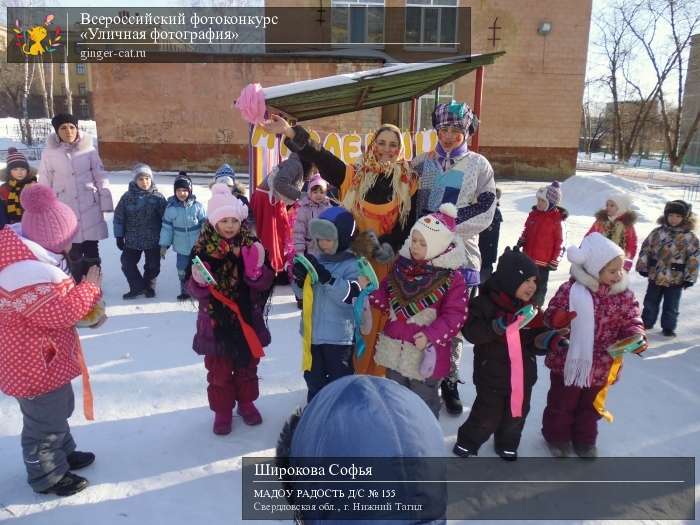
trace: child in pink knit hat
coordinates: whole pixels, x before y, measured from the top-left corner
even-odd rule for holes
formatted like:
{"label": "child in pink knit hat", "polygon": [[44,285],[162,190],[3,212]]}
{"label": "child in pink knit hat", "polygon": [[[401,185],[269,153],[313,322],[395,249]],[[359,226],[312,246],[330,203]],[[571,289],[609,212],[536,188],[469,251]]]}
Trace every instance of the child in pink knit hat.
{"label": "child in pink knit hat", "polygon": [[[265,307],[271,294],[274,275],[263,247],[244,222],[248,215],[248,208],[233,195],[225,184],[217,183],[212,188],[212,196],[208,204],[208,217],[192,250],[191,257],[198,256],[217,283],[210,287],[199,269],[189,267],[186,272],[190,295],[199,301],[199,310],[193,348],[196,353],[203,355],[207,372],[209,406],[215,414],[213,429],[215,434],[224,435],[232,431],[233,408],[238,404],[238,412],[246,425],[259,425],[263,420],[254,402],[259,396],[257,368],[260,359],[255,350],[270,344],[270,335],[264,317]],[[253,329],[254,336],[243,328],[247,325]]]}
{"label": "child in pink knit hat", "polygon": [[[0,229],[0,323],[0,391],[17,399],[23,416],[21,441],[28,482],[35,492],[67,496],[83,490],[88,484],[87,480],[70,472],[90,465],[95,460],[93,453],[77,451],[68,422],[74,408],[74,397],[71,380],[81,374],[82,354],[76,324],[100,299],[101,274],[99,266],[92,266],[83,280],[77,285],[69,275],[65,256],[78,227],[77,217],[68,206],[58,201],[50,187],[34,184],[25,188],[20,196],[23,212],[21,224]],[[92,419],[90,402],[86,400],[85,406],[86,418]]]}

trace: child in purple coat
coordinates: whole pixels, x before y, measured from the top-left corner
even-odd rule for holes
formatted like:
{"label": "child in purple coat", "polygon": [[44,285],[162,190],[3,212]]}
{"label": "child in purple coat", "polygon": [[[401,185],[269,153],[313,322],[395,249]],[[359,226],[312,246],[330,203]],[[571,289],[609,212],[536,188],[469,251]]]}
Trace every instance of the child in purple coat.
{"label": "child in purple coat", "polygon": [[[386,377],[406,386],[421,397],[438,418],[440,408],[439,383],[450,371],[451,340],[458,334],[467,317],[467,290],[463,276],[459,269],[466,264],[466,253],[460,239],[455,236],[456,208],[452,203],[440,205],[440,211],[424,216],[415,223],[408,238],[401,249],[393,270],[382,282],[379,289],[370,296],[372,306],[389,313],[389,318],[377,340],[375,358],[376,363],[387,368]],[[426,366],[434,357],[434,366]]]}
{"label": "child in purple coat", "polygon": [[[268,346],[271,338],[264,320],[264,310],[272,288],[273,272],[267,263],[265,250],[243,223],[248,214],[247,207],[223,184],[215,184],[212,189],[213,194],[208,205],[208,218],[192,251],[192,257],[198,256],[216,281],[216,289],[228,299],[238,305],[243,320],[255,330],[261,346]],[[249,426],[262,423],[262,418],[254,403],[259,395],[257,368],[260,359],[255,356],[242,328],[239,318],[227,305],[212,295],[200,271],[191,267],[186,272],[191,296],[200,301],[193,350],[204,357],[207,371],[209,408],[215,412],[213,432],[222,436],[232,431],[232,409],[238,404],[238,413]]]}

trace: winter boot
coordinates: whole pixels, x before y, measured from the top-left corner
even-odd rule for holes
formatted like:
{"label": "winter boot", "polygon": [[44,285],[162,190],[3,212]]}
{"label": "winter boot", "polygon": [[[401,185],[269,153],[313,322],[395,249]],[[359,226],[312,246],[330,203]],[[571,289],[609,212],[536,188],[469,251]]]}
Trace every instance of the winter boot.
{"label": "winter boot", "polygon": [[516,461],[518,456],[516,450],[507,449],[498,447],[495,447],[495,451],[499,457],[506,461]]}
{"label": "winter boot", "polygon": [[144,294],[145,293],[145,289],[141,289],[143,290],[131,290],[123,295],[122,297],[124,300],[128,300],[133,299]]}
{"label": "winter boot", "polygon": [[546,444],[552,456],[556,458],[564,458],[568,457],[571,449],[571,444],[568,442],[561,443],[555,442],[550,442],[546,441]]}
{"label": "winter boot", "polygon": [[662,335],[666,337],[672,338],[677,336],[676,332],[673,330],[669,330],[665,329],[662,331]]}
{"label": "winter boot", "polygon": [[257,409],[252,401],[250,402],[239,402],[238,407],[238,413],[243,419],[245,424],[253,426],[253,425],[257,425],[262,423],[262,419],[261,415]]}
{"label": "winter boot", "polygon": [[39,491],[40,494],[55,494],[59,496],[70,496],[83,490],[87,487],[88,483],[87,479],[69,472],[68,471],[59,482],[43,491]]}
{"label": "winter boot", "polygon": [[215,417],[213,426],[213,430],[214,434],[221,435],[227,435],[231,433],[232,429],[232,413],[230,412],[225,413],[221,412],[215,412]]}
{"label": "winter boot", "polygon": [[144,291],[145,297],[150,298],[152,298],[156,296],[155,291],[156,281],[157,280],[153,279],[149,281],[148,280]]}
{"label": "winter boot", "polygon": [[74,451],[67,455],[67,459],[69,466],[70,470],[78,470],[87,467],[95,461],[95,455],[90,452],[86,452]]}
{"label": "winter boot", "polygon": [[574,443],[573,447],[575,452],[580,458],[585,459],[595,459],[597,456],[597,449],[595,445],[588,445],[576,444]]}
{"label": "winter boot", "polygon": [[186,287],[186,283],[184,279],[180,279],[180,293],[177,297],[178,302],[179,301],[183,301],[189,299],[190,299],[190,295],[187,292]]}
{"label": "winter boot", "polygon": [[456,443],[453,448],[453,453],[458,456],[463,457],[473,457],[478,455],[477,451],[467,447],[462,446],[458,443]]}
{"label": "winter boot", "polygon": [[441,382],[441,395],[447,412],[452,415],[460,415],[463,411],[463,406],[459,396],[458,387],[458,383],[461,381],[453,381],[446,379]]}

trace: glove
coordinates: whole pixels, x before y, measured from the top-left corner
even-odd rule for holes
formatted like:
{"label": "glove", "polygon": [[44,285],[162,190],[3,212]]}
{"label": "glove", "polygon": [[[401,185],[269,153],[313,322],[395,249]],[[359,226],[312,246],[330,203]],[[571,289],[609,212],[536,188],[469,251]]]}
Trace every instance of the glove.
{"label": "glove", "polygon": [[638,272],[642,277],[647,278],[648,278],[648,272],[644,271],[638,271]]}
{"label": "glove", "polygon": [[296,261],[293,265],[293,269],[292,271],[294,280],[296,284],[299,288],[303,288],[305,279],[308,272],[305,266],[300,262]]}
{"label": "glove", "polygon": [[123,237],[117,237],[116,239],[116,243],[119,250],[122,251],[124,250],[125,246]]}
{"label": "glove", "polygon": [[393,259],[395,254],[393,249],[389,243],[383,242],[377,247],[373,250],[373,257],[379,262],[385,264],[391,262]]}
{"label": "glove", "polygon": [[[195,282],[195,283],[201,287],[207,287],[208,285],[204,277],[201,273],[197,268],[193,266],[192,271],[192,278]],[[203,262],[203,264],[207,269],[207,270],[211,272],[211,266],[207,262]]]}
{"label": "glove", "polygon": [[242,247],[241,251],[244,264],[244,271],[247,278],[254,281],[260,278],[262,274],[262,268],[265,258],[265,252],[264,248],[260,242],[256,241],[251,245]]}
{"label": "glove", "polygon": [[573,319],[576,318],[577,314],[575,311],[556,310],[551,317],[549,324],[549,327],[556,330],[568,327]]}
{"label": "glove", "polygon": [[331,281],[332,277],[329,271],[312,255],[306,255],[307,260],[311,263],[315,270],[318,276],[318,282],[322,284],[326,284]]}
{"label": "glove", "polygon": [[165,259],[168,248],[167,246],[161,246],[160,249],[160,255],[161,259]]}
{"label": "glove", "polygon": [[692,287],[695,284],[693,283],[695,282],[685,281],[682,286],[684,290],[685,289]]}
{"label": "glove", "polygon": [[498,335],[504,335],[507,327],[508,326],[513,323],[517,319],[513,313],[506,313],[506,314],[493,320],[492,325],[494,332]]}
{"label": "glove", "polygon": [[550,262],[547,266],[547,268],[551,271],[556,271],[558,267],[558,264],[556,263]]}
{"label": "glove", "polygon": [[534,343],[537,355],[544,355],[549,351],[565,350],[569,348],[570,341],[555,330],[550,330],[540,334],[535,338]]}
{"label": "glove", "polygon": [[648,348],[648,342],[646,336],[644,336],[644,344],[638,348],[639,349],[633,351],[634,354],[640,355],[645,352]]}

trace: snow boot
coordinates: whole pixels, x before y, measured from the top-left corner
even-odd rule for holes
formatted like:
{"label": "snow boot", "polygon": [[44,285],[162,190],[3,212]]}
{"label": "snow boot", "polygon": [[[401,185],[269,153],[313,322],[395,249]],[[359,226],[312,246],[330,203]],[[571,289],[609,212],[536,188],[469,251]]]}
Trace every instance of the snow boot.
{"label": "snow boot", "polygon": [[85,489],[88,485],[87,479],[69,472],[68,471],[59,482],[43,491],[39,491],[40,494],[54,494],[58,496],[71,496]]}
{"label": "snow boot", "polygon": [[213,430],[214,434],[221,435],[227,435],[231,433],[232,429],[232,412],[225,413],[219,412],[215,412],[215,417],[213,426]]}
{"label": "snow boot", "polygon": [[597,456],[597,449],[595,445],[590,445],[574,444],[573,447],[575,452],[580,458],[585,459],[595,459]]}
{"label": "snow boot", "polygon": [[452,415],[460,415],[463,411],[463,406],[459,396],[458,387],[459,381],[453,381],[446,379],[441,382],[440,391],[447,412]]}
{"label": "snow boot", "polygon": [[180,293],[177,297],[178,302],[179,301],[183,301],[189,299],[190,299],[190,295],[188,293],[186,289],[186,283],[184,279],[180,279]]}
{"label": "snow boot", "polygon": [[70,470],[78,470],[86,467],[92,464],[95,460],[95,454],[90,452],[73,451],[73,452],[67,455],[67,459],[69,466]]}
{"label": "snow boot", "polygon": [[262,419],[261,415],[257,409],[252,401],[250,402],[239,402],[238,407],[238,413],[243,419],[245,424],[253,426],[253,425],[257,425],[262,423]]}
{"label": "snow boot", "polygon": [[673,330],[669,330],[665,329],[662,331],[662,335],[666,337],[672,338],[677,336],[676,332]]}
{"label": "snow boot", "polygon": [[453,453],[458,456],[463,457],[473,457],[478,455],[477,451],[467,447],[462,446],[458,443],[456,443],[453,448]]}
{"label": "snow boot", "polygon": [[123,295],[122,297],[124,300],[128,300],[133,299],[145,293],[145,289],[141,289],[143,290],[131,290]]}
{"label": "snow boot", "polygon": [[569,442],[560,443],[550,442],[546,441],[546,444],[552,456],[556,458],[564,458],[568,457],[570,452],[571,446]]}
{"label": "snow boot", "polygon": [[499,457],[506,461],[516,461],[518,456],[516,450],[506,449],[498,447],[495,447],[495,451]]}

